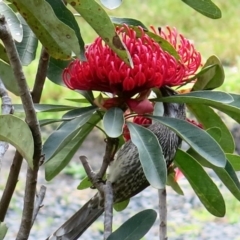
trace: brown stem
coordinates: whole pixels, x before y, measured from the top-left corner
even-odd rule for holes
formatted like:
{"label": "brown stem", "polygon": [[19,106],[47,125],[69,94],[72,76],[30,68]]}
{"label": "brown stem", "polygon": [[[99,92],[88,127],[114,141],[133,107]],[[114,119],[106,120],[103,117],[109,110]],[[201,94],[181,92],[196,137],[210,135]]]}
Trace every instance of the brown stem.
{"label": "brown stem", "polygon": [[113,193],[112,186],[111,182],[107,181],[105,186],[105,190],[104,192],[105,196],[104,207],[105,212],[104,215],[104,239],[107,239],[112,232],[112,228],[113,210]]}
{"label": "brown stem", "polygon": [[106,140],[106,146],[105,153],[101,167],[97,175],[99,179],[102,179],[110,163],[113,159],[118,147],[119,139],[117,138],[109,138],[109,136]]}
{"label": "brown stem", "polygon": [[34,103],[39,103],[41,98],[41,96],[45,82],[49,60],[49,55],[44,47],[42,47],[41,54],[39,61],[38,68],[35,80],[34,85],[32,92],[32,98]]}
{"label": "brown stem", "polygon": [[43,205],[42,204],[43,201],[45,196],[46,191],[46,187],[42,185],[40,189],[39,194],[37,194],[34,208],[33,216],[32,221],[32,225],[33,225],[40,209]]}
{"label": "brown stem", "polygon": [[19,173],[21,168],[23,159],[19,152],[17,151],[16,150],[15,154],[10,170],[10,171],[3,194],[1,198],[0,205],[0,222],[3,222],[5,218],[8,208],[18,180]]}
{"label": "brown stem", "polygon": [[[4,16],[0,16],[0,37],[5,46],[8,57],[15,77],[17,82],[21,99],[26,116],[26,121],[30,128],[32,132],[34,143],[33,169],[28,168],[26,181],[24,201],[24,206],[23,210],[22,219],[19,231],[16,239],[28,239],[29,234],[32,226],[32,218],[33,214],[37,180],[39,166],[42,158],[42,144],[40,128],[39,124],[34,107],[33,101],[24,75],[19,57],[14,42],[8,29],[6,21]],[[42,89],[45,79],[44,77],[40,78],[36,77],[36,81],[40,88],[39,92],[35,83],[35,92],[33,92],[34,100],[39,100],[41,96]],[[46,69],[44,69],[42,74],[40,67],[38,70],[39,76],[46,76]],[[46,62],[41,65],[46,67]],[[41,58],[40,62],[46,58]]]}
{"label": "brown stem", "polygon": [[159,216],[160,220],[159,231],[159,239],[162,240],[166,240],[168,239],[167,234],[167,200],[166,202],[167,197],[166,188],[164,188],[159,190],[158,189],[159,199]]}
{"label": "brown stem", "polygon": [[100,181],[99,180],[98,175],[94,173],[88,162],[86,157],[84,156],[80,156],[80,159],[82,163],[88,177],[94,186],[95,187],[98,189],[100,195],[104,200],[104,208],[105,212],[104,219],[104,240],[108,238],[108,237],[112,232],[112,226],[113,206],[113,194],[111,182],[107,181],[105,185],[104,182]]}

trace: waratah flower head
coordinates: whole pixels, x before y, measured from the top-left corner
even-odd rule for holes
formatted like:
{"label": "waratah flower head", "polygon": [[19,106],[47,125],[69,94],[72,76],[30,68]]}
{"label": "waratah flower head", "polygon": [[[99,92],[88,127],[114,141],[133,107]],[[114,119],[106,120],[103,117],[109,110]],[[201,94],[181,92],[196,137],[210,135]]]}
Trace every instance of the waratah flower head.
{"label": "waratah flower head", "polygon": [[167,28],[167,33],[161,32],[161,36],[171,43],[180,56],[180,60],[176,60],[172,55],[162,49],[158,42],[148,36],[144,30],[139,27],[140,33],[138,35],[134,29],[125,25],[116,30],[122,39],[130,54],[133,62],[134,67],[132,68],[121,60],[99,36],[91,45],[86,47],[86,55],[87,61],[83,62],[78,59],[74,60],[63,72],[63,81],[70,89],[87,90],[92,90],[112,93],[113,95],[126,100],[134,96],[135,94],[143,92],[155,87],[159,88],[164,85],[174,86],[180,85],[191,75],[195,73],[201,63],[201,59],[200,55],[189,41],[181,35],[178,35],[175,29]]}

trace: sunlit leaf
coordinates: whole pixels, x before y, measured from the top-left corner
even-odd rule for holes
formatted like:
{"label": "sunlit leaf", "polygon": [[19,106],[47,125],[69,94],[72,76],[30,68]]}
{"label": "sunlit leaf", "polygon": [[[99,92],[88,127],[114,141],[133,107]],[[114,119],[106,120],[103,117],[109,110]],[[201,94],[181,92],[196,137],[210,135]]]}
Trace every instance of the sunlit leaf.
{"label": "sunlit leaf", "polygon": [[214,112],[214,110],[207,106],[202,104],[187,104],[189,110],[194,114],[198,121],[202,123],[202,124],[205,130],[206,129],[214,127],[218,127],[221,131],[221,136],[222,134],[220,141],[218,141],[223,150],[228,153],[232,153],[233,152],[235,148],[235,144],[231,133],[223,121],[218,114]]}
{"label": "sunlit leaf", "polygon": [[200,164],[196,162],[196,160],[186,153],[179,149],[176,154],[174,161],[176,165],[182,172],[187,179],[200,200],[208,211],[215,216],[219,217],[223,217],[225,214],[225,203],[223,198],[219,190],[215,184],[212,180],[204,170]]}
{"label": "sunlit leaf", "polygon": [[[221,63],[219,59],[215,56],[212,56],[208,58],[201,71],[196,75],[197,78],[197,82],[194,84],[193,89],[194,91],[198,90],[202,90],[204,89],[209,90],[220,87],[223,84],[225,76],[223,68]],[[207,71],[204,70],[207,68]]]}
{"label": "sunlit leaf", "polygon": [[138,213],[129,219],[114,232],[106,239],[109,240],[138,240],[142,238],[149,230],[152,226],[156,220],[157,214],[154,210],[150,209],[148,209]]}
{"label": "sunlit leaf", "polygon": [[167,176],[166,163],[163,155],[161,147],[156,136],[148,129],[133,123],[128,122],[127,125],[129,129],[132,142],[135,144],[138,150],[139,156],[144,173],[147,179],[152,186],[158,189],[162,189],[166,186]]}
{"label": "sunlit leaf", "polygon": [[23,38],[21,42],[20,43],[16,43],[17,50],[22,64],[23,65],[25,66],[30,64],[35,58],[38,44],[38,40],[35,35],[29,27],[23,17],[19,14],[18,13],[18,17],[21,22],[23,29]]}
{"label": "sunlit leaf", "polygon": [[79,43],[74,30],[65,24],[60,20],[56,16],[51,6],[44,0],[33,1],[25,0],[20,0],[16,1],[14,0],[10,0],[17,8],[19,12],[24,18],[32,30],[51,56],[57,59],[70,59],[73,51],[79,57],[80,53]]}
{"label": "sunlit leaf", "polygon": [[80,183],[77,188],[79,190],[83,190],[88,188],[92,186],[93,185],[91,181],[90,181],[88,177],[85,177]]}
{"label": "sunlit leaf", "polygon": [[226,156],[228,160],[231,164],[235,171],[240,171],[240,157],[239,155],[231,154],[226,154]]}
{"label": "sunlit leaf", "polygon": [[124,44],[122,42],[120,38],[116,33],[115,28],[108,15],[104,10],[98,3],[93,0],[77,1],[79,0],[67,0],[67,1],[90,25],[112,50],[126,63],[131,66],[133,66],[132,60],[130,55]]}
{"label": "sunlit leaf", "polygon": [[167,178],[167,185],[171,186],[174,191],[180,195],[184,195],[183,190],[182,190],[177,182],[174,177],[174,176],[173,172],[172,174],[169,174]]}
{"label": "sunlit leaf", "polygon": [[210,0],[181,0],[185,3],[200,13],[210,18],[215,19],[221,18],[222,14],[221,15],[221,10]]}
{"label": "sunlit leaf", "polygon": [[116,210],[118,212],[122,211],[127,208],[128,205],[130,201],[130,199],[127,199],[127,200],[117,203],[116,202],[113,206],[114,210]]}
{"label": "sunlit leaf", "polygon": [[13,145],[26,160],[31,168],[33,167],[33,161],[34,143],[31,131],[28,125],[24,121],[17,117],[12,115],[1,115],[0,118],[0,141],[4,141],[9,143]]}
{"label": "sunlit leaf", "polygon": [[115,107],[114,108],[110,108],[105,114],[103,118],[103,125],[104,129],[108,136],[112,138],[116,138],[120,136],[122,134],[124,122],[124,115],[123,117],[124,112],[119,108]]}
{"label": "sunlit leaf", "polygon": [[8,229],[7,225],[3,222],[1,222],[0,225],[0,240],[3,240],[4,239],[6,234],[8,230]]}
{"label": "sunlit leaf", "polygon": [[123,25],[121,24],[126,24],[132,26],[139,26],[146,30],[147,30],[147,27],[140,21],[135,19],[129,18],[124,18],[114,17],[110,17],[111,21],[115,24],[119,25],[119,24]]}
{"label": "sunlit leaf", "polygon": [[20,22],[13,10],[5,3],[2,1],[0,1],[0,13],[5,16],[5,18],[7,22],[9,29],[14,40],[18,42],[21,42],[23,37],[23,30]]}
{"label": "sunlit leaf", "polygon": [[158,121],[163,124],[167,126],[177,133],[180,137],[190,145],[198,154],[202,156],[208,161],[214,165],[221,167],[225,167],[226,161],[225,155],[223,151],[217,142],[207,133],[203,130],[196,126],[183,120],[172,118],[166,117],[148,116],[151,118]]}
{"label": "sunlit leaf", "polygon": [[79,26],[74,16],[70,10],[66,7],[63,1],[55,0],[46,0],[51,6],[54,12],[58,18],[59,19],[64,23],[74,30],[76,35],[77,36],[80,49],[80,55],[78,56],[82,61],[86,60],[85,55],[85,51],[84,42],[81,35]]}

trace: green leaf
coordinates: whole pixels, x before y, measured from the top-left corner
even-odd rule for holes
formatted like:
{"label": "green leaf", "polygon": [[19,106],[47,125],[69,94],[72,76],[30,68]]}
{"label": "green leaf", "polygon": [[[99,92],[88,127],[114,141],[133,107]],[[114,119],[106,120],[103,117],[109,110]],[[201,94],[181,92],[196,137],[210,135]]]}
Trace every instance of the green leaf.
{"label": "green leaf", "polygon": [[0,1],[0,13],[5,16],[5,18],[8,24],[9,29],[14,40],[18,42],[21,42],[23,37],[23,30],[20,22],[19,21],[19,20],[14,12],[7,4],[2,1]]}
{"label": "green leaf", "polygon": [[171,186],[174,191],[180,195],[184,195],[183,191],[180,187],[178,183],[175,181],[174,177],[174,173],[172,173],[168,175],[167,180],[167,185]]}
{"label": "green leaf", "polygon": [[221,167],[225,167],[226,161],[225,155],[223,151],[217,142],[207,133],[203,130],[196,126],[183,120],[166,117],[148,116],[151,118],[155,120],[157,120],[161,123],[167,126],[175,132],[195,150],[200,155],[206,159],[206,160],[214,165]]}
{"label": "green leaf", "polygon": [[42,119],[44,120],[39,120],[40,127],[42,127],[49,124],[61,122],[65,121],[69,121],[69,119]]}
{"label": "green leaf", "polygon": [[59,19],[64,23],[74,30],[76,35],[77,36],[80,49],[80,56],[78,56],[81,60],[85,61],[86,60],[85,55],[85,51],[84,42],[81,35],[79,26],[74,16],[70,10],[66,7],[63,1],[55,0],[46,0],[51,6],[54,12],[58,18]]}
{"label": "green leaf", "polygon": [[[63,105],[46,104],[34,104],[34,108],[36,112],[57,112],[70,110],[75,109],[78,107]],[[22,104],[13,104],[15,112],[24,112],[24,110]]]}
{"label": "green leaf", "polygon": [[115,24],[119,25],[126,24],[132,26],[139,26],[146,30],[148,30],[146,26],[140,21],[135,19],[129,18],[124,18],[114,17],[110,17],[111,21]]}
{"label": "green leaf", "polygon": [[156,220],[157,214],[154,210],[150,209],[148,209],[140,212],[135,215],[129,219],[114,232],[106,239],[109,240],[138,240],[142,238],[149,230],[152,226]]}
{"label": "green leaf", "polygon": [[88,177],[85,177],[80,183],[77,188],[79,190],[83,190],[88,188],[92,186],[93,185],[91,181],[90,181]]}
{"label": "green leaf", "polygon": [[5,62],[9,64],[9,60],[7,55],[5,47],[0,43],[0,59],[1,59]]}
{"label": "green leaf", "polygon": [[225,76],[223,68],[219,59],[215,56],[210,56],[212,57],[209,57],[202,69],[196,76],[197,78],[197,80],[193,87],[193,91],[207,89],[205,90],[209,90],[214,89],[219,87],[223,84]]}
{"label": "green leaf", "polygon": [[230,162],[227,161],[225,168],[221,168],[213,167],[213,169],[214,171],[224,184],[229,190],[233,195],[234,196],[240,201],[240,184],[236,174]]}
{"label": "green leaf", "polygon": [[49,63],[49,65],[47,71],[47,78],[54,83],[59,85],[64,86],[66,87],[63,81],[62,80],[62,74],[64,69],[67,68],[67,67],[71,61],[65,61],[57,59],[55,59],[51,57]]}
{"label": "green leaf", "polygon": [[4,141],[9,143],[13,145],[26,160],[31,168],[33,168],[33,161],[34,143],[31,131],[28,126],[24,121],[17,117],[12,115],[1,115],[0,118],[0,141]]}
{"label": "green leaf", "polygon": [[52,157],[53,157],[67,144],[76,136],[80,129],[90,118],[94,112],[96,110],[91,110],[89,111],[84,113],[78,117],[74,118],[74,119],[67,122],[60,128],[53,132],[48,138],[45,142],[43,146],[43,152],[45,155],[45,162],[49,161]]}
{"label": "green leaf", "polygon": [[231,164],[227,161],[225,166],[224,167],[224,168],[217,167],[213,165],[208,162],[192,149],[190,149],[186,152],[189,154],[197,160],[202,166],[210,168],[216,173],[219,178],[223,183],[235,197],[239,200],[240,200],[240,184],[235,172]]}
{"label": "green leaf", "polygon": [[87,99],[83,98],[72,99],[66,98],[65,100],[72,102],[83,103],[84,104],[88,104],[89,102]]}
{"label": "green leaf", "polygon": [[166,51],[171,55],[177,60],[180,60],[180,57],[178,53],[174,47],[166,40],[162,37],[156,34],[149,31],[147,31],[146,34],[150,37],[156,42],[159,44],[162,49]]}
{"label": "green leaf", "polygon": [[240,156],[238,155],[232,154],[228,154],[227,152],[226,157],[231,164],[234,170],[236,171],[240,171]]}
{"label": "green leaf", "polygon": [[64,119],[69,119],[77,117],[81,115],[86,112],[93,110],[97,110],[97,106],[90,106],[88,107],[84,107],[71,110],[66,113],[61,117]]}
{"label": "green leaf", "polygon": [[23,29],[23,38],[21,42],[20,43],[16,43],[17,50],[21,61],[22,65],[25,66],[29,65],[35,58],[38,44],[38,40],[35,35],[29,27],[23,17],[19,14],[17,14],[18,17],[22,25]]}
{"label": "green leaf", "polygon": [[117,203],[114,204],[113,207],[117,212],[124,211],[122,210],[126,209],[130,201],[130,199],[127,199],[127,200]]}
{"label": "green leaf", "polygon": [[183,103],[187,103],[191,104],[194,103],[201,104],[199,103],[204,104],[218,108],[217,107],[224,103],[227,104],[232,103],[234,99],[233,100],[232,94],[228,94],[223,92],[217,91],[203,90],[205,91],[196,91],[184,94],[180,94],[172,96],[159,98],[155,99],[151,99],[154,101],[166,102]]}
{"label": "green leaf", "polygon": [[152,186],[158,189],[162,189],[166,186],[167,176],[166,163],[163,155],[162,150],[157,138],[149,129],[145,128],[133,123],[128,122],[127,125],[129,129],[132,142],[135,144],[138,150],[139,156],[144,173],[147,179]]}
{"label": "green leaf", "polygon": [[226,104],[219,104],[212,106],[215,108],[223,112],[239,123],[240,123],[240,95],[236,94],[230,94],[233,99],[234,100],[230,103]]}
{"label": "green leaf", "polygon": [[235,145],[234,140],[231,133],[223,121],[218,114],[214,112],[214,110],[207,106],[202,104],[187,104],[188,108],[194,115],[197,119],[198,121],[202,123],[204,129],[206,129],[214,127],[218,127],[221,131],[221,136],[222,134],[220,141],[217,141],[224,151],[228,153],[232,153],[235,149]]}
{"label": "green leaf", "polygon": [[116,34],[114,25],[112,23],[108,15],[104,10],[98,3],[93,0],[77,1],[79,0],[67,0],[68,3],[72,5],[72,6],[90,25],[105,42],[123,61],[132,67],[133,67],[133,65],[131,57],[128,51],[118,35]]}
{"label": "green leaf", "polygon": [[105,131],[108,136],[112,138],[116,138],[120,136],[122,134],[124,122],[124,115],[123,117],[124,112],[119,108],[115,107],[111,108],[105,113],[105,114],[103,118],[103,126]]}
{"label": "green leaf", "polygon": [[4,239],[6,234],[8,230],[8,229],[7,225],[3,222],[1,222],[0,225],[0,240],[3,240]]}
{"label": "green leaf", "polygon": [[0,61],[0,73],[1,81],[2,79],[4,86],[5,84],[6,89],[13,93],[17,96],[19,96],[19,92],[17,83],[14,76],[12,68],[7,64],[2,61]]}
{"label": "green leaf", "polygon": [[[72,140],[64,146],[63,147],[56,155],[47,162],[45,164],[45,177],[47,181],[49,181],[53,179],[56,175],[66,167],[72,158],[83,142],[88,135],[92,130],[97,123],[101,120],[101,117],[96,113],[92,115],[92,116],[88,122],[84,124],[80,130]],[[90,181],[88,181],[90,184],[89,188],[92,185]],[[84,185],[84,183],[83,183],[78,186],[78,190],[80,185]]]}
{"label": "green leaf", "polygon": [[182,172],[187,179],[200,200],[208,211],[215,216],[219,217],[223,217],[225,214],[225,203],[223,198],[219,190],[215,184],[212,180],[207,174],[199,163],[193,158],[188,154],[179,149],[176,153],[174,161],[176,165]]}
{"label": "green leaf", "polygon": [[111,1],[107,0],[100,0],[103,5],[107,8],[109,9],[113,9],[117,8],[121,5],[122,1],[123,0],[109,0]]}
{"label": "green leaf", "polygon": [[210,0],[181,0],[185,3],[200,13],[206,16],[207,17],[214,19],[218,19],[222,17],[221,10]]}
{"label": "green leaf", "polygon": [[20,0],[16,1],[14,0],[10,0],[17,8],[19,12],[24,18],[32,30],[51,56],[57,59],[70,59],[73,51],[77,56],[80,55],[80,51],[78,39],[75,34],[75,31],[71,28],[58,19],[49,3],[44,0],[33,1],[25,0]]}
{"label": "green leaf", "polygon": [[218,143],[219,143],[222,137],[222,133],[220,129],[220,128],[217,127],[214,127],[206,129],[206,132],[213,137],[214,140]]}

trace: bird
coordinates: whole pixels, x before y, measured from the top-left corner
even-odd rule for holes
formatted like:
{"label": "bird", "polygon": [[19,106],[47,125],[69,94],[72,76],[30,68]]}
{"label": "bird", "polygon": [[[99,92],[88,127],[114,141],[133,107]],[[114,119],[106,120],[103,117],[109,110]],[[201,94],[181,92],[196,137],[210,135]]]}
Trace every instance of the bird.
{"label": "bird", "polygon": [[[113,202],[118,203],[126,200],[134,196],[146,188],[150,185],[146,178],[141,165],[137,148],[130,139],[118,149],[110,165],[108,171],[107,180],[111,182],[113,194]],[[49,237],[45,240],[77,240],[84,232],[104,211],[104,206],[98,203],[102,202],[102,196],[98,193],[88,201],[88,202]],[[156,121],[147,128],[155,134],[161,146],[167,167],[171,165],[178,147],[180,147],[182,140],[176,133],[164,125]],[[163,103],[164,112],[163,116],[173,118],[184,120],[186,119],[186,114],[185,105],[182,103]],[[161,93],[163,97],[175,95],[177,92],[169,87],[165,86],[160,88]]]}

